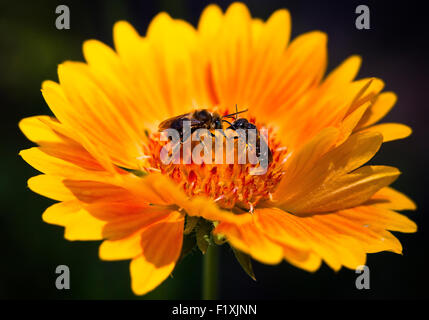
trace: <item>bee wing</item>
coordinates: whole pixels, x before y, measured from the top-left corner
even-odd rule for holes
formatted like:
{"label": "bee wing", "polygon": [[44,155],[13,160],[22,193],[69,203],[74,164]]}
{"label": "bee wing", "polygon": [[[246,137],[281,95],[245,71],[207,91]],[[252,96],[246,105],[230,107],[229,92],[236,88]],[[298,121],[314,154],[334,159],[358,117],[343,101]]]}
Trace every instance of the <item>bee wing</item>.
{"label": "bee wing", "polygon": [[174,121],[176,121],[180,119],[182,119],[190,121],[190,124],[191,128],[201,128],[204,123],[203,121],[190,117],[191,113],[187,113],[189,114],[185,114],[170,118],[164,121],[159,124],[158,129],[160,131],[162,131],[171,127]]}
{"label": "bee wing", "polygon": [[162,131],[166,129],[171,128],[172,123],[177,120],[186,118],[190,116],[190,113],[186,113],[186,114],[179,115],[171,118],[169,118],[163,121],[159,124],[158,129],[160,131]]}

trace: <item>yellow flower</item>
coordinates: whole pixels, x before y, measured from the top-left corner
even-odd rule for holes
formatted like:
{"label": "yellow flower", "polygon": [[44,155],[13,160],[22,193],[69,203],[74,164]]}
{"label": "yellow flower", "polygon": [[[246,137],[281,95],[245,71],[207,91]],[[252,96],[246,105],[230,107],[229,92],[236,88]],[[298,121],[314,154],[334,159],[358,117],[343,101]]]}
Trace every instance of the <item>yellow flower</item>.
{"label": "yellow flower", "polygon": [[[65,238],[69,240],[103,240],[99,252],[100,258],[106,260],[132,259],[130,266],[133,292],[143,294],[157,287],[172,272],[181,253],[184,234],[205,224],[216,242],[225,239],[235,248],[264,263],[277,264],[284,259],[296,266],[311,271],[317,270],[323,259],[332,269],[353,268],[365,264],[367,253],[383,251],[402,252],[401,244],[389,231],[416,232],[416,224],[395,211],[416,209],[414,203],[404,195],[388,187],[400,174],[393,166],[362,166],[373,157],[383,142],[407,137],[412,131],[403,124],[376,124],[394,105],[397,96],[391,92],[382,92],[383,82],[376,78],[354,80],[361,62],[359,56],[352,56],[325,77],[327,35],[318,31],[306,33],[289,42],[291,26],[288,10],[278,10],[265,22],[251,17],[245,5],[234,2],[224,14],[217,5],[210,5],[204,10],[196,29],[185,21],[174,19],[162,12],[153,19],[145,36],[141,36],[125,21],[114,25],[114,50],[95,40],[86,41],[82,47],[86,63],[66,62],[58,67],[59,82],[44,81],[41,92],[55,117],[39,116],[22,119],[20,129],[39,146],[21,151],[23,159],[44,174],[29,179],[28,185],[35,192],[58,201],[44,212],[43,221],[65,227]],[[259,128],[269,128],[269,145],[274,157],[264,175],[249,175],[247,164],[219,165],[164,165],[159,158],[161,143],[157,132],[160,121],[198,109],[233,113],[236,105],[249,111],[244,115]]]}

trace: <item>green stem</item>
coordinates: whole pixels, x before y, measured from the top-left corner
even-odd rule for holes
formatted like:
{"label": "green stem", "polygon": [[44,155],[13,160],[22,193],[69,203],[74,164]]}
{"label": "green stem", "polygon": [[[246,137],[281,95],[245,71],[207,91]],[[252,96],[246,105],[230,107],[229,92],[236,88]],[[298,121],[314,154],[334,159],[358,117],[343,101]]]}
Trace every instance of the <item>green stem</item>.
{"label": "green stem", "polygon": [[213,300],[217,299],[218,291],[218,258],[219,254],[217,245],[209,245],[203,259],[203,300]]}

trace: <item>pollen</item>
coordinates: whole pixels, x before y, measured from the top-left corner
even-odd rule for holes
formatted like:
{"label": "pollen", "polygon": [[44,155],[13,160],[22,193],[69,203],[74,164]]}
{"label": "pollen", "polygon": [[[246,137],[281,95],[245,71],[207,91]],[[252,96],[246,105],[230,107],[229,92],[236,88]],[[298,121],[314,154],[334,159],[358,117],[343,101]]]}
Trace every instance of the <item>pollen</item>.
{"label": "pollen", "polygon": [[[268,131],[268,146],[272,153],[272,159],[269,163],[264,174],[252,174],[252,169],[260,165],[247,162],[243,163],[239,163],[237,153],[238,142],[234,144],[235,155],[234,162],[228,164],[206,163],[196,164],[192,158],[190,164],[184,164],[182,161],[178,164],[171,163],[167,164],[163,163],[160,156],[162,148],[168,143],[160,140],[160,133],[154,133],[149,135],[150,140],[146,147],[145,153],[151,156],[148,160],[151,170],[158,170],[163,174],[168,176],[178,184],[189,197],[200,196],[205,196],[211,198],[222,208],[232,210],[238,213],[245,211],[252,212],[254,207],[262,200],[269,200],[271,194],[275,189],[279,182],[283,174],[283,170],[284,161],[287,157],[287,148],[281,144],[275,136],[271,127]],[[214,155],[215,149],[214,142],[212,149]],[[193,140],[191,150],[196,143]],[[222,152],[226,153],[226,148],[224,147]],[[181,161],[184,157],[181,153]]]}

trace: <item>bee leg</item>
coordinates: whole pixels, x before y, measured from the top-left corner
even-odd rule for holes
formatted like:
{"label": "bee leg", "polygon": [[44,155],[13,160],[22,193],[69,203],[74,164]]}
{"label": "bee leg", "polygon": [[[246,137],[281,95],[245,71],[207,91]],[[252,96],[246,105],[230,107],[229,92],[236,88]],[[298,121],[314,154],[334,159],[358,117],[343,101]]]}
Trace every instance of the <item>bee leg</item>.
{"label": "bee leg", "polygon": [[[201,140],[203,139],[200,139],[200,141],[203,145],[205,154],[209,154],[209,151],[206,144],[204,144],[206,143]],[[213,137],[214,137],[213,133],[210,132]]]}
{"label": "bee leg", "polygon": [[192,132],[187,132],[187,134],[188,135],[184,136],[183,132],[180,132],[180,136],[182,144],[189,139],[190,139],[191,136],[193,132],[191,131]]}

